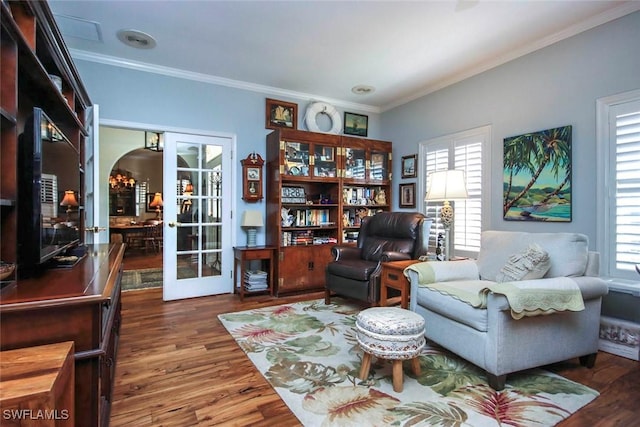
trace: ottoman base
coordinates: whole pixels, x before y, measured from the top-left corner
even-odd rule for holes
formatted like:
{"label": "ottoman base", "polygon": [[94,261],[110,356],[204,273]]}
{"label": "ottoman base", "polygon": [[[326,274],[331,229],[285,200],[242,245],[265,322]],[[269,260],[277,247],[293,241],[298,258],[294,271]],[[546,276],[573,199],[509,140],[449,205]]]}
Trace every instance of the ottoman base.
{"label": "ottoman base", "polygon": [[417,377],[420,373],[419,356],[425,345],[425,320],[419,314],[399,308],[375,307],[364,310],[357,315],[356,322],[356,335],[358,343],[364,353],[359,378],[365,381],[368,376],[372,357],[376,357],[385,360],[391,360],[393,364],[393,390],[400,393],[403,389],[403,373],[402,360],[411,360],[413,371]]}
{"label": "ottoman base", "polygon": [[[392,378],[393,390],[396,392],[402,392],[403,388],[403,359],[394,359],[392,368]],[[364,353],[359,378],[362,380],[366,380],[370,369],[372,354],[366,352]],[[417,356],[411,359],[410,359],[413,372],[416,376],[420,376],[420,366],[419,359]]]}

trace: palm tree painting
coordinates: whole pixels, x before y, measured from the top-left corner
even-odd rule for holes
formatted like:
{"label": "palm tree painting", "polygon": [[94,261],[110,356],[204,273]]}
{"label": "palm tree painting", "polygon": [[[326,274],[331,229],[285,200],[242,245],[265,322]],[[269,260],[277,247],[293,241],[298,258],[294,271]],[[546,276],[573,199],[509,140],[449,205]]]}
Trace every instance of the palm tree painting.
{"label": "palm tree painting", "polygon": [[503,215],[505,220],[519,220],[565,222],[571,222],[571,147],[572,125],[511,137],[504,139],[503,202]]}

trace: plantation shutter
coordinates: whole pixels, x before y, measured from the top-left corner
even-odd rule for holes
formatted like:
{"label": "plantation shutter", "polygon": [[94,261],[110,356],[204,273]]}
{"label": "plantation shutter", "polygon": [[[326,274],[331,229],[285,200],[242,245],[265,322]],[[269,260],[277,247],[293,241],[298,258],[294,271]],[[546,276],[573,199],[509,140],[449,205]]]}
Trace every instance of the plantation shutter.
{"label": "plantation shutter", "polygon": [[[429,174],[436,171],[449,169],[449,149],[448,144],[433,144],[427,148],[423,170],[426,172],[426,189],[428,189],[430,184],[429,178]],[[425,215],[432,220],[432,225],[430,229],[429,242],[429,253],[435,253],[437,237],[440,232],[444,235],[444,227],[440,219],[440,211],[442,203],[429,202],[425,204]]]}
{"label": "plantation shutter", "polygon": [[615,225],[615,259],[611,257],[610,262],[612,271],[625,272],[634,271],[636,264],[640,264],[640,101],[617,105],[612,108],[611,132],[615,135],[615,175],[612,180],[615,184],[615,191],[609,203],[616,208],[611,211],[612,221]]}
{"label": "plantation shutter", "polygon": [[148,187],[148,182],[144,181],[138,181],[135,188],[136,206],[136,216],[142,216],[146,210]]}
{"label": "plantation shutter", "polygon": [[[467,185],[468,199],[464,200],[451,201],[454,211],[452,255],[475,257],[479,251],[482,226],[482,195],[483,165],[482,158],[483,146],[489,142],[488,130],[484,127],[476,130],[469,131],[440,138],[424,143],[423,150],[424,155],[423,168],[426,180],[425,189],[429,188],[429,174],[435,171],[451,169],[464,170]],[[440,210],[443,204],[430,202],[425,204],[425,215],[433,221],[430,234],[430,253],[434,253],[437,235],[445,231],[440,219]]]}
{"label": "plantation shutter", "polygon": [[472,140],[457,143],[455,149],[455,160],[454,169],[463,170],[465,174],[468,196],[466,200],[456,201],[454,205],[455,212],[454,223],[454,246],[458,251],[473,252],[478,252],[480,247],[480,240],[482,221],[482,143],[473,138]]}

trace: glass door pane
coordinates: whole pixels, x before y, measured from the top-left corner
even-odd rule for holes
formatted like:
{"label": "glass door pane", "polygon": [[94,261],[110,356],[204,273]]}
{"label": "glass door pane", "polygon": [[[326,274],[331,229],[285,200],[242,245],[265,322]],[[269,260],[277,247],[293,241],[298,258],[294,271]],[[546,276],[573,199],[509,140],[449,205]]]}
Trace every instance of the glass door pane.
{"label": "glass door pane", "polygon": [[366,154],[364,149],[360,150],[361,149],[345,148],[345,178],[360,179],[365,179],[366,176],[365,171],[366,173],[365,164]]}
{"label": "glass door pane", "polygon": [[[173,203],[176,221],[169,223],[170,230],[175,230],[175,243],[173,247],[165,246],[165,267],[175,269],[175,280],[168,280],[165,284],[165,299],[174,299],[228,292],[232,292],[232,284],[223,272],[231,273],[233,252],[231,232],[231,163],[230,158],[231,140],[227,138],[185,136],[185,139],[178,139],[175,144],[175,171],[171,182],[167,186],[165,177],[165,188],[173,188],[172,201],[167,200],[167,204]],[[165,138],[165,153],[174,151],[169,146],[172,138]],[[166,169],[172,165],[165,165]],[[223,194],[228,195],[225,200]]]}

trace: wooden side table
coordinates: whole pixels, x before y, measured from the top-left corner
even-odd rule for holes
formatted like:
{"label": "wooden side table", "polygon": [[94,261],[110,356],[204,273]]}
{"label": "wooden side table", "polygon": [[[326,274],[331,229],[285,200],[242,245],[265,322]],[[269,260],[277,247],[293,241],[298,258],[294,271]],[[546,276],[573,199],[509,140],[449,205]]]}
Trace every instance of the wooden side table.
{"label": "wooden side table", "polygon": [[[388,305],[395,304],[399,301],[402,308],[407,309],[409,300],[410,286],[408,279],[403,274],[404,269],[413,264],[420,262],[419,260],[402,260],[382,263],[380,298],[380,306],[384,307]],[[397,289],[400,293],[400,297],[388,298],[388,288]]]}
{"label": "wooden side table", "polygon": [[3,411],[1,415],[4,422],[10,425],[35,426],[66,426],[73,427],[75,423],[74,395],[75,391],[74,343],[69,341],[59,343],[4,351],[0,352],[0,406]]}
{"label": "wooden side table", "polygon": [[[268,293],[273,296],[274,259],[276,251],[276,246],[258,246],[252,247],[243,246],[239,247],[234,247],[234,293],[239,293],[242,302],[245,294]],[[254,291],[246,290],[244,285],[246,269],[246,262],[255,260],[268,261],[267,278],[267,289],[262,289]],[[238,263],[240,266],[240,274],[238,277]]]}

